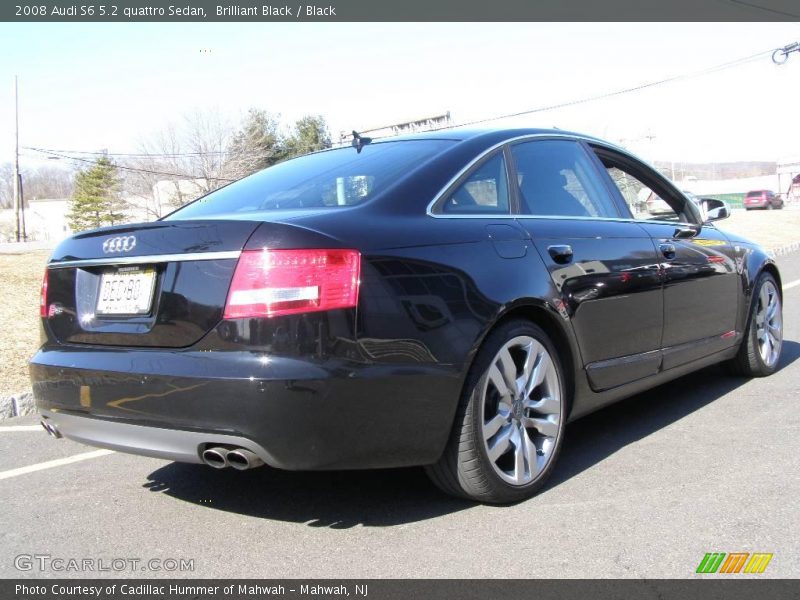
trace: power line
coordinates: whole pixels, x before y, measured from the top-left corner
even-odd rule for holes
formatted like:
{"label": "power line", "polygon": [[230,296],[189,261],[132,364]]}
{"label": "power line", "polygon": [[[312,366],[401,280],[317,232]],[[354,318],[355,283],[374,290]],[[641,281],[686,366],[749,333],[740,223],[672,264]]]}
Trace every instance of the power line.
{"label": "power line", "polygon": [[232,151],[187,152],[173,153],[111,153],[99,151],[89,151],[56,149],[52,149],[36,147],[24,146],[24,149],[40,152],[50,152],[70,154],[76,154],[98,156],[108,156],[138,158],[163,158],[186,157],[194,157],[232,154]]}
{"label": "power line", "polygon": [[[115,164],[115,168],[122,170],[175,177],[181,178],[198,179],[208,179],[205,177],[196,175],[175,173],[148,169],[131,167],[123,165]],[[85,163],[93,164],[97,163],[95,159],[81,158],[42,149],[36,149],[38,152],[63,159]],[[232,182],[236,180],[218,177],[213,177],[214,180],[225,182]]]}
{"label": "power line", "polygon": [[646,83],[631,87],[561,103],[531,109],[508,114],[480,119],[457,125],[447,125],[429,130],[430,131],[437,131],[480,124],[491,121],[521,116],[578,105],[642,90],[682,80],[686,80],[737,66],[744,64],[773,53],[774,48],[745,57],[696,71],[682,74],[651,82]]}

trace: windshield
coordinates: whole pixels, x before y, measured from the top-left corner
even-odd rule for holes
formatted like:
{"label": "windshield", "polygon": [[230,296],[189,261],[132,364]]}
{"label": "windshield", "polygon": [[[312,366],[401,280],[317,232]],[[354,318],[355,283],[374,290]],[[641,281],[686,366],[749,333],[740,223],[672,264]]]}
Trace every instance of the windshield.
{"label": "windshield", "polygon": [[348,146],[301,157],[281,163],[219,189],[175,211],[166,220],[186,219],[233,213],[294,209],[347,207],[360,204],[374,197],[428,159],[454,144],[452,140],[409,140],[368,144],[358,154],[355,148]]}

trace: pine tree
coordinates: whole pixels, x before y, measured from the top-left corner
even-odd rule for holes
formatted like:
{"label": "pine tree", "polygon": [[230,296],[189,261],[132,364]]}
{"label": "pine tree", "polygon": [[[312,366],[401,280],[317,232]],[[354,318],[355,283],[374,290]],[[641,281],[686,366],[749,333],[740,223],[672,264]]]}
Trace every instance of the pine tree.
{"label": "pine tree", "polygon": [[293,131],[285,142],[288,157],[294,157],[314,152],[331,147],[331,140],[326,121],[321,115],[317,116],[307,115],[296,121]]}
{"label": "pine tree", "polygon": [[125,205],[120,196],[120,182],[115,165],[107,157],[102,157],[91,167],[77,174],[75,180],[75,188],[71,199],[68,217],[69,225],[73,231],[78,231],[122,223],[125,219],[124,209]]}
{"label": "pine tree", "polygon": [[242,177],[250,174],[275,164],[284,158],[285,151],[282,138],[279,132],[280,121],[278,117],[264,110],[251,108],[243,120],[241,127],[233,136],[228,151],[228,158],[226,166],[227,172],[235,177]]}

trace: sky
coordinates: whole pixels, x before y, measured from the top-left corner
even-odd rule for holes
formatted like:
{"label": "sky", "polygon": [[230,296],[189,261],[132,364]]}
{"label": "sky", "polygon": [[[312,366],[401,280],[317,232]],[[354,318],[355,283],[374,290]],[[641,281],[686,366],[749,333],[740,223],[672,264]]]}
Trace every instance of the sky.
{"label": "sky", "polygon": [[[136,152],[145,139],[194,110],[215,110],[234,123],[252,106],[280,114],[287,123],[305,114],[323,114],[336,138],[340,131],[362,130],[449,111],[459,123],[571,101],[688,73],[800,41],[800,25],[795,23],[624,23],[388,24],[374,23],[38,24],[2,23],[0,35],[0,163],[13,160],[14,74],[19,76],[20,145],[76,151]],[[554,127],[591,134],[623,145],[648,160],[711,162],[746,160],[773,161],[800,155],[800,53],[793,53],[782,67],[774,65],[769,56],[732,68],[594,102],[488,123],[492,126]],[[28,149],[21,158],[23,166],[41,164]]]}

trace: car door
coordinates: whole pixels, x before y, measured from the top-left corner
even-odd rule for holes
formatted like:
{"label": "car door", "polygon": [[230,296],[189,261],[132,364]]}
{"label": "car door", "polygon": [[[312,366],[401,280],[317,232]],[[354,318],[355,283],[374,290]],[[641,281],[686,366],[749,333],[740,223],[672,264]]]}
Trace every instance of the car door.
{"label": "car door", "polygon": [[650,236],[636,224],[624,219],[602,179],[596,163],[582,143],[571,138],[548,138],[521,140],[511,145],[514,192],[518,195],[519,219],[541,256],[560,295],[554,302],[560,303],[562,315],[569,319],[575,332],[590,385],[597,392],[657,373],[661,364],[660,349],[663,325],[663,301],[658,259]]}
{"label": "car door", "polygon": [[[664,283],[664,331],[662,343],[664,358],[662,369],[666,370],[730,347],[739,339],[736,331],[740,278],[738,274],[735,249],[725,236],[711,224],[703,224],[698,209],[660,175],[642,163],[627,155],[608,148],[598,147],[593,148],[605,168],[612,190],[623,207],[652,238],[657,249]],[[672,212],[652,214],[636,200],[641,196],[655,194],[672,208]]]}

